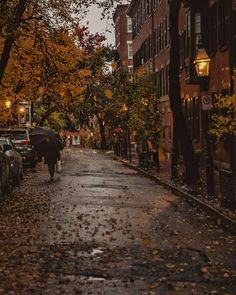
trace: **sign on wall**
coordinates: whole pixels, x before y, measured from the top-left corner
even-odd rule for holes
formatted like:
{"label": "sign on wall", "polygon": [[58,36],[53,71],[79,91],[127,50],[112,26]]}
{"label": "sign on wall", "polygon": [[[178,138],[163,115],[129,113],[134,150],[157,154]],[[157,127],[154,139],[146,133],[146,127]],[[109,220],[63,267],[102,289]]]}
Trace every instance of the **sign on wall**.
{"label": "sign on wall", "polygon": [[202,110],[204,111],[211,110],[212,108],[212,100],[211,95],[207,94],[205,96],[204,94],[201,98],[202,104]]}

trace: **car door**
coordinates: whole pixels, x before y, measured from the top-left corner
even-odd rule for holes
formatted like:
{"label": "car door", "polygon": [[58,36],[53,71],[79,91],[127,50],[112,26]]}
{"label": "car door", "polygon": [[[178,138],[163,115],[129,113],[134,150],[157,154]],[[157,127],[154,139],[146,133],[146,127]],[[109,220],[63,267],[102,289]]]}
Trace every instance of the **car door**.
{"label": "car door", "polygon": [[15,159],[15,164],[17,168],[17,175],[20,175],[21,178],[23,175],[23,160],[21,155],[20,152],[17,151],[16,147],[13,142],[9,141],[11,142],[12,149]]}
{"label": "car door", "polygon": [[11,146],[11,149],[6,151],[5,153],[9,160],[11,169],[12,176],[14,179],[18,177],[19,173],[19,169],[20,169],[18,153],[16,151],[15,147],[12,142],[11,142],[8,138],[6,142],[7,144],[7,145]]}
{"label": "car door", "polygon": [[9,162],[7,158],[2,150],[0,150],[0,180],[1,190],[4,190],[7,186],[8,188],[10,176],[10,169]]}

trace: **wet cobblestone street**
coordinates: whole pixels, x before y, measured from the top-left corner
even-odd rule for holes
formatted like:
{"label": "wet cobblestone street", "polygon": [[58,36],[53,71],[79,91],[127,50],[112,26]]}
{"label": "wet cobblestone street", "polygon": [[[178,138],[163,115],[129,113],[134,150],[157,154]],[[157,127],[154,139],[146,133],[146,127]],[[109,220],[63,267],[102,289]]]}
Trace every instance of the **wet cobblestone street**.
{"label": "wet cobblestone street", "polygon": [[27,173],[23,184],[1,202],[0,220],[0,294],[51,294],[169,294],[236,294],[236,237],[220,228],[212,222],[211,217],[191,206],[184,200],[174,195],[149,179],[113,160],[110,155],[104,152],[72,148],[65,151],[63,155],[63,174],[59,175],[53,183],[49,183],[47,169],[40,163],[35,172]]}

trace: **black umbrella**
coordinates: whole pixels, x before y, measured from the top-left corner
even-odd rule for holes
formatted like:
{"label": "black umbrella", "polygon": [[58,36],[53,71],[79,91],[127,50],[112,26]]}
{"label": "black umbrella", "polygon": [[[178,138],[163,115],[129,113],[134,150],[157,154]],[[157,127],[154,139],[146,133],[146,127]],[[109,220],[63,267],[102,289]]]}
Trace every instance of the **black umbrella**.
{"label": "black umbrella", "polygon": [[59,135],[53,130],[47,127],[34,127],[36,128],[32,129],[29,135],[31,143],[35,148],[36,150],[40,149],[40,150],[48,144],[52,147],[52,146],[58,151],[63,149],[63,145]]}
{"label": "black umbrella", "polygon": [[43,127],[37,127],[33,129],[32,129],[30,133],[29,134],[31,144],[36,148],[44,142],[50,142],[48,141],[54,142],[55,140],[56,133],[51,129]]}

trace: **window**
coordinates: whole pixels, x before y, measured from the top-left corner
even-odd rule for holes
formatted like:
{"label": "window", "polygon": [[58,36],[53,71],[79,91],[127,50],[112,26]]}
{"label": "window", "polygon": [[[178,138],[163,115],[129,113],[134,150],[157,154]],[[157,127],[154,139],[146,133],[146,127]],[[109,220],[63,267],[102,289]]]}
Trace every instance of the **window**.
{"label": "window", "polygon": [[128,43],[128,59],[132,59],[133,57],[132,47],[132,43]]}
{"label": "window", "polygon": [[145,21],[147,18],[147,6],[146,1],[148,0],[144,0],[143,3],[143,20]]}
{"label": "window", "polygon": [[186,15],[186,56],[189,57],[191,56],[191,15],[189,10]]}
{"label": "window", "polygon": [[210,8],[209,17],[209,52],[211,53],[215,53],[217,48],[217,7],[216,3]]}
{"label": "window", "polygon": [[141,25],[140,20],[140,9],[138,9],[137,14],[137,32],[141,31],[140,30]]}
{"label": "window", "polygon": [[165,48],[167,45],[167,17],[165,17],[163,24],[163,32],[164,44]]}
{"label": "window", "polygon": [[234,10],[233,13],[233,27],[232,25],[233,31],[233,40],[232,49],[233,47],[232,54],[232,62],[235,67],[236,63],[236,10]]}
{"label": "window", "polygon": [[136,36],[136,32],[137,34],[136,29],[137,31],[136,23],[136,19],[135,17],[132,21],[132,38],[134,39]]}
{"label": "window", "polygon": [[128,66],[128,71],[131,73],[133,73],[133,66],[131,65]]}
{"label": "window", "polygon": [[155,11],[157,4],[157,0],[153,0],[153,8]]}
{"label": "window", "polygon": [[147,6],[147,16],[149,16],[151,12],[150,8],[152,7],[150,7],[151,1],[152,0],[146,0]]}
{"label": "window", "polygon": [[199,44],[201,41],[201,15],[198,11],[196,14],[195,12],[195,19],[194,17],[195,25],[195,41],[196,49],[197,49]]}
{"label": "window", "polygon": [[165,85],[166,89],[165,92],[168,96],[169,92],[169,65],[166,66],[165,77]]}
{"label": "window", "polygon": [[228,44],[229,38],[229,0],[219,0],[218,5],[218,24],[219,42],[219,46],[222,47],[226,46]]}
{"label": "window", "polygon": [[162,51],[162,22],[159,27],[159,51]]}
{"label": "window", "polygon": [[143,7],[141,2],[140,7],[140,25],[142,26],[144,22],[143,13]]}
{"label": "window", "polygon": [[167,16],[166,19],[167,33],[167,45],[171,44],[170,43],[170,35],[169,20],[169,16]]}
{"label": "window", "polygon": [[131,18],[127,16],[127,30],[128,32],[132,32],[132,19]]}
{"label": "window", "polygon": [[152,37],[152,42],[153,54],[156,55],[157,54],[156,45],[156,29],[154,29]]}

